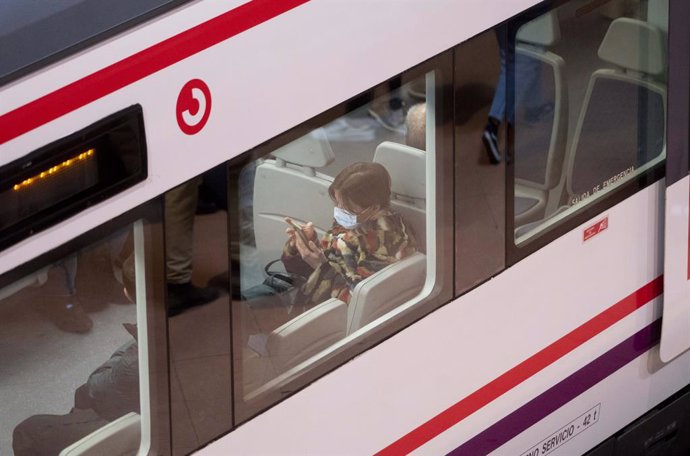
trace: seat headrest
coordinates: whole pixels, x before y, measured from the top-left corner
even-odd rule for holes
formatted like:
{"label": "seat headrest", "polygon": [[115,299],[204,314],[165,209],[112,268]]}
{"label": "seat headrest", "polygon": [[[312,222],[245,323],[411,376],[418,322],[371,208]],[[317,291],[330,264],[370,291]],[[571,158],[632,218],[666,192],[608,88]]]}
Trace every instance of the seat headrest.
{"label": "seat headrest", "polygon": [[665,69],[665,55],[664,34],[660,29],[644,21],[628,18],[618,18],[611,23],[598,51],[599,57],[603,60],[630,70],[656,75],[663,73]]}
{"label": "seat headrest", "polygon": [[292,164],[315,168],[320,168],[326,166],[334,161],[335,157],[329,141],[324,130],[319,128],[275,150],[272,155],[277,158]]}
{"label": "seat headrest", "polygon": [[396,194],[417,199],[425,199],[426,195],[425,185],[426,169],[426,153],[418,149],[406,145],[385,141],[380,144],[376,149],[373,161],[384,166],[390,174],[392,183],[391,191]]}
{"label": "seat headrest", "polygon": [[542,46],[552,46],[560,40],[561,36],[560,28],[557,16],[554,12],[550,12],[539,17],[523,25],[519,30],[516,37],[517,41]]}

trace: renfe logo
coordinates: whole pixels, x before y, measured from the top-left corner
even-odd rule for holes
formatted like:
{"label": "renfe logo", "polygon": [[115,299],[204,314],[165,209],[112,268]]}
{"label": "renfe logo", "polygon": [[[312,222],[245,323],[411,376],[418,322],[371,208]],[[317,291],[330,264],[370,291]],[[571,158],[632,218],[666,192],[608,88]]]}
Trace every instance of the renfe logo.
{"label": "renfe logo", "polygon": [[608,216],[607,216],[593,225],[584,230],[583,235],[583,241],[586,241],[590,239],[608,228]]}
{"label": "renfe logo", "polygon": [[210,115],[211,107],[211,93],[206,83],[199,79],[193,79],[184,85],[178,96],[176,108],[177,121],[180,128],[186,135],[194,135],[203,129]]}

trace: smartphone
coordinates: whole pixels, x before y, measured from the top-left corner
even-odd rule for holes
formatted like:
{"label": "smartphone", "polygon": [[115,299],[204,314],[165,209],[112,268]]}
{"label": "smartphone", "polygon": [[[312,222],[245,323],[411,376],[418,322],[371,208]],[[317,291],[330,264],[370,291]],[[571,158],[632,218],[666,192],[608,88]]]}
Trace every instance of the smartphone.
{"label": "smartphone", "polygon": [[308,239],[306,235],[303,231],[303,228],[289,218],[286,218],[285,221],[287,223],[293,228],[296,233],[300,238],[306,247],[310,250],[309,244],[310,240]]}

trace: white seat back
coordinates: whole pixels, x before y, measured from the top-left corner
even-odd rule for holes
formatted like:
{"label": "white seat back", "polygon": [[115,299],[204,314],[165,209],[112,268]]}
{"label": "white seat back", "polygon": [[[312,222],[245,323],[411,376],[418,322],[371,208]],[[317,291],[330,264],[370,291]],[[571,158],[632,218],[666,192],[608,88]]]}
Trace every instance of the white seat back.
{"label": "white seat back", "polygon": [[140,446],[141,432],[141,422],[140,415],[134,412],[130,412],[104,426],[62,450],[58,456],[91,456],[114,455],[122,456],[136,454]]}
{"label": "white seat back", "polygon": [[317,172],[316,168],[325,166],[334,160],[334,154],[324,132],[319,129],[284,146],[273,153],[274,159],[268,159],[257,166],[254,184],[253,209],[254,230],[258,259],[262,265],[279,258],[286,239],[284,217],[289,217],[301,224],[312,221],[320,235],[331,227],[333,210],[333,204],[327,192],[333,178]]}
{"label": "white seat back", "polygon": [[552,46],[560,40],[561,36],[560,26],[556,12],[552,11],[537,18],[523,25],[518,31],[516,36],[516,40],[521,43],[526,43],[541,46]]}
{"label": "white seat back", "polygon": [[660,160],[665,156],[666,102],[666,86],[655,79],[665,72],[665,41],[663,31],[646,22],[628,18],[618,18],[611,23],[597,54],[602,60],[616,65],[617,69],[601,69],[594,72],[591,76],[570,149],[567,165],[567,202],[579,200],[583,194],[591,194],[593,188],[605,189],[612,179],[623,174],[634,174],[628,170],[638,171]]}
{"label": "white seat back", "polygon": [[[550,12],[522,26],[516,35],[516,78],[538,77],[544,104],[553,102],[553,112],[538,120],[536,125],[523,125],[517,116],[522,110],[520,100],[526,104],[534,101],[533,94],[516,95],[515,100],[516,125],[515,138],[515,197],[514,210],[516,227],[544,217],[553,208],[557,207],[560,194],[556,189],[563,180],[564,174],[564,164],[567,147],[569,106],[567,82],[564,59],[545,48],[557,44],[561,37],[559,21],[556,12]],[[529,90],[534,81],[515,81],[516,89]]]}
{"label": "white seat back", "polygon": [[367,324],[382,316],[417,295],[423,287],[426,277],[426,255],[416,252],[411,255],[385,268],[360,282],[353,291],[347,309],[347,335],[351,334]]}
{"label": "white seat back", "polygon": [[418,149],[405,145],[388,141],[384,141],[376,149],[373,161],[384,166],[391,176],[391,208],[402,216],[407,225],[412,228],[417,242],[417,249],[422,252],[426,252],[426,153]]}

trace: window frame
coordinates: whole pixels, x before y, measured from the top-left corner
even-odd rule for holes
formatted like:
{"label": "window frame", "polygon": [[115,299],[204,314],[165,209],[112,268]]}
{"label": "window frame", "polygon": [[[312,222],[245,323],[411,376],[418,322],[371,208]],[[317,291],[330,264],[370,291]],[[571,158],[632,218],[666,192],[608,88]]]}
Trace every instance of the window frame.
{"label": "window frame", "polygon": [[[101,241],[125,226],[133,226],[140,221],[144,222],[142,228],[145,246],[144,253],[147,301],[145,310],[147,325],[145,334],[149,335],[146,342],[148,367],[147,373],[140,370],[140,377],[145,376],[148,380],[147,384],[139,384],[140,392],[148,388],[148,406],[149,428],[147,433],[142,432],[140,444],[147,444],[148,454],[171,454],[171,428],[169,400],[170,396],[168,354],[167,320],[165,298],[165,270],[162,213],[162,197],[157,197],[78,236],[40,255],[0,276],[0,289],[13,283],[39,270]],[[142,438],[146,435],[150,438],[147,442]],[[148,424],[142,419],[142,425]]]}
{"label": "window frame", "polygon": [[[253,161],[268,155],[273,151],[333,121],[381,96],[431,72],[435,72],[436,100],[436,196],[435,209],[436,269],[435,282],[430,293],[412,308],[393,318],[388,322],[329,354],[320,362],[300,373],[278,391],[272,391],[260,400],[257,406],[247,406],[239,397],[242,387],[242,361],[233,362],[233,429],[278,404],[314,381],[389,338],[426,315],[451,301],[453,297],[454,262],[453,258],[454,242],[453,168],[454,168],[452,107],[453,57],[451,48],[363,92],[238,156],[228,162],[228,199],[230,208],[239,207],[238,194],[239,174],[243,167]],[[228,246],[240,240],[240,217],[232,210],[228,210]],[[233,260],[229,247],[230,277],[240,277],[239,264]],[[238,357],[236,350],[244,345],[233,330],[231,349],[234,358]],[[234,302],[231,320],[236,318],[236,306]],[[231,297],[234,285],[230,279]]]}
{"label": "window frame", "polygon": [[[535,252],[575,229],[579,226],[665,177],[666,159],[669,154],[670,123],[668,118],[671,113],[668,107],[671,99],[670,93],[673,89],[670,76],[672,67],[670,57],[666,63],[670,75],[667,82],[666,129],[666,157],[649,169],[621,184],[606,194],[595,199],[556,223],[544,227],[528,239],[518,245],[515,236],[514,192],[516,183],[515,170],[515,133],[513,127],[507,128],[506,155],[506,237],[506,267],[510,267]],[[514,43],[519,29],[525,24],[573,0],[546,0],[510,19],[506,24],[508,41]],[[508,89],[514,85],[515,72],[508,72],[506,80],[507,104],[515,103],[515,91]],[[669,31],[673,27],[683,27],[671,13],[669,19]],[[668,55],[671,55],[673,42],[668,40]],[[669,1],[671,5],[679,6],[679,2]],[[514,45],[508,52],[515,52]]]}

